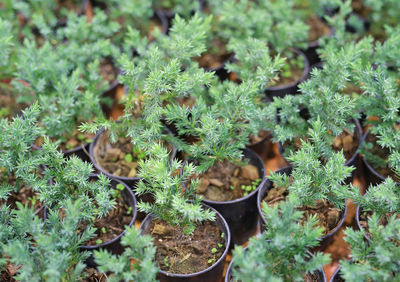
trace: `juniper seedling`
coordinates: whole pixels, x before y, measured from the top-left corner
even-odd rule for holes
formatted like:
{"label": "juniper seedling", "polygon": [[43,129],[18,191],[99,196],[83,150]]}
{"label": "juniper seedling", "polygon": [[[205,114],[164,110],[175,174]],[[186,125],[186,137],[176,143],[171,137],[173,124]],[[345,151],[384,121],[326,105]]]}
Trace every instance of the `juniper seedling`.
{"label": "juniper seedling", "polygon": [[[205,49],[205,37],[207,21],[196,15],[188,22],[177,16],[168,36],[160,34],[156,41],[151,43],[146,48],[140,49],[140,57],[132,58],[125,54],[120,59],[123,71],[120,81],[129,88],[124,100],[124,114],[117,124],[110,120],[101,119],[96,122],[83,124],[79,129],[94,133],[101,128],[109,129],[111,142],[116,141],[118,135],[129,136],[134,144],[140,148],[145,148],[162,138],[163,124],[159,121],[165,113],[164,104],[177,104],[179,100],[188,97],[196,97],[204,91],[203,86],[209,85],[214,77],[213,73],[208,73],[194,64],[191,58],[200,55]],[[132,40],[133,48],[137,42]]]}
{"label": "juniper seedling", "polygon": [[151,282],[156,281],[156,276],[158,272],[158,269],[155,263],[155,255],[156,249],[153,244],[151,236],[147,235],[140,235],[139,232],[133,228],[127,228],[125,234],[121,240],[121,244],[125,247],[124,251],[121,255],[117,256],[110,253],[106,250],[94,251],[94,255],[99,271],[112,274],[108,276],[108,281],[112,282],[125,281],[136,281]]}
{"label": "juniper seedling", "polygon": [[288,201],[284,201],[277,205],[271,207],[264,205],[263,210],[267,224],[265,232],[261,234],[260,238],[252,237],[247,250],[245,250],[240,246],[236,246],[233,252],[232,276],[234,281],[304,281],[304,276],[319,269],[325,264],[330,262],[329,256],[317,251],[313,256],[308,250],[319,244],[319,239],[323,233],[323,227],[318,227],[316,217],[309,217],[306,222],[300,223],[302,216],[302,212],[296,210],[296,203]]}
{"label": "juniper seedling", "polygon": [[[148,213],[159,219],[164,220],[172,225],[182,227],[185,234],[192,234],[196,227],[196,222],[211,220],[215,220],[215,213],[202,207],[200,198],[195,197],[195,186],[198,184],[196,180],[187,181],[191,175],[195,174],[196,170],[193,164],[185,163],[182,169],[182,173],[176,173],[182,166],[182,162],[175,159],[170,162],[168,152],[161,145],[157,144],[149,151],[149,159],[139,161],[139,172],[138,176],[141,178],[134,191],[139,195],[147,193],[151,194],[154,198],[154,203],[140,202],[138,204],[139,211]],[[184,188],[185,182],[188,182]]]}
{"label": "juniper seedling", "polygon": [[351,246],[351,261],[344,260],[340,261],[341,267],[340,275],[347,281],[355,281],[359,282],[368,281],[397,281],[399,278],[399,267],[397,263],[400,256],[399,241],[400,219],[396,218],[396,215],[391,216],[385,226],[380,224],[380,215],[374,214],[368,220],[370,237],[368,241],[363,240],[367,230],[354,230],[348,227],[345,232],[345,241]]}
{"label": "juniper seedling", "polygon": [[89,177],[93,170],[92,165],[83,161],[76,156],[72,156],[65,158],[62,153],[58,151],[56,145],[49,142],[49,138],[45,138],[41,151],[41,163],[46,166],[43,177],[30,183],[34,190],[38,191],[40,200],[53,209],[65,208],[68,201],[80,199],[83,203],[81,214],[82,219],[87,222],[105,216],[115,206],[115,201],[112,197],[112,191],[109,187],[111,181],[101,173],[96,181],[90,181]]}
{"label": "juniper seedling", "polygon": [[76,281],[83,277],[82,272],[85,267],[84,260],[89,257],[89,252],[80,252],[79,247],[93,235],[94,230],[91,228],[86,228],[81,234],[77,234],[78,227],[81,218],[80,211],[83,203],[78,200],[77,202],[68,201],[65,207],[65,216],[62,218],[58,211],[50,211],[46,224],[33,214],[33,209],[27,208],[19,204],[19,210],[15,211],[8,224],[18,229],[20,228],[26,231],[26,237],[21,239],[16,238],[7,242],[0,242],[5,255],[9,258],[10,263],[20,267],[15,278],[20,281]]}
{"label": "juniper seedling", "polygon": [[346,201],[345,193],[350,187],[344,184],[346,180],[354,169],[345,165],[345,159],[342,152],[332,153],[323,138],[324,131],[326,131],[321,122],[317,122],[313,124],[313,129],[309,131],[310,137],[310,141],[301,141],[301,148],[296,152],[291,154],[288,160],[292,162],[293,168],[291,176],[292,180],[286,174],[272,173],[268,178],[278,187],[286,187],[289,192],[289,197],[294,198],[299,205],[315,205],[315,200],[324,200],[329,202],[338,208],[344,208]]}

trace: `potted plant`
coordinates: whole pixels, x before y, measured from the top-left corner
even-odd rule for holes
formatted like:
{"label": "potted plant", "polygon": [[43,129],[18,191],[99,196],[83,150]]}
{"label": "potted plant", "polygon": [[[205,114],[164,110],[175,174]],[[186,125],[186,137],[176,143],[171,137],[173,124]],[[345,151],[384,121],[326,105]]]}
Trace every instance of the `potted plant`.
{"label": "potted plant", "polygon": [[[124,75],[120,75],[120,80],[128,88],[123,99],[124,113],[116,122],[103,118],[90,123],[84,123],[79,129],[93,133],[97,133],[90,148],[91,158],[97,169],[113,178],[122,180],[132,187],[138,180],[137,173],[137,161],[146,157],[145,148],[149,148],[156,142],[163,140],[169,147],[172,159],[177,151],[171,143],[171,134],[162,122],[166,104],[173,104],[184,103],[187,99],[192,101],[203,92],[203,85],[208,85],[213,77],[213,73],[207,73],[192,64],[190,58],[201,52],[204,47],[204,32],[201,24],[203,20],[195,15],[190,22],[185,21],[177,16],[175,23],[168,38],[164,35],[148,45],[141,46],[141,40],[132,43],[141,55],[137,57],[130,58],[125,54],[120,58]],[[193,38],[186,38],[188,33],[198,29],[200,33],[194,33]]]}
{"label": "potted plant", "polygon": [[[130,189],[120,181],[116,180],[110,180],[104,174],[96,175],[91,174],[93,169],[92,165],[81,160],[77,156],[72,156],[65,158],[54,143],[50,143],[49,139],[46,136],[41,151],[40,161],[46,168],[43,173],[43,178],[27,181],[39,195],[38,198],[43,202],[49,210],[63,210],[68,200],[75,201],[79,199],[83,202],[83,206],[80,215],[82,222],[78,231],[85,230],[86,226],[91,226],[96,227],[95,235],[80,248],[83,250],[93,250],[101,248],[106,248],[116,253],[122,252],[122,248],[120,245],[120,240],[124,232],[124,225],[132,226],[136,217],[136,198]],[[93,257],[91,256],[86,262],[89,266],[93,266]]]}
{"label": "potted plant", "polygon": [[218,92],[212,97],[216,99],[215,105],[209,107],[204,99],[199,98],[193,108],[177,105],[166,105],[166,121],[174,124],[177,130],[178,136],[190,136],[192,142],[177,138],[176,144],[186,158],[197,165],[199,169],[198,177],[200,182],[196,189],[196,193],[203,196],[203,201],[220,212],[227,221],[231,231],[233,244],[240,244],[246,241],[255,231],[257,223],[256,194],[264,179],[265,169],[262,161],[254,152],[244,147],[249,141],[249,133],[259,133],[258,120],[248,120],[249,116],[255,117],[260,110],[257,106],[251,102],[254,97],[259,92],[251,80],[239,85],[231,84],[228,92]]}
{"label": "potted plant", "polygon": [[[350,246],[352,253],[350,261],[344,260],[340,260],[340,271],[336,273],[336,277],[332,277],[331,281],[394,281],[398,279],[398,265],[394,262],[398,261],[399,252],[398,248],[400,221],[397,217],[397,214],[387,218],[386,224],[382,226],[380,216],[375,213],[368,219],[369,230],[362,229],[357,231],[350,228],[346,228],[345,235],[345,240]],[[368,241],[363,240],[368,231],[370,236]]]}
{"label": "potted plant", "polygon": [[[268,117],[269,122],[273,124],[277,119],[277,124],[272,129],[273,139],[280,143],[281,151],[286,155],[293,151],[298,150],[302,143],[299,140],[304,140],[312,125],[319,119],[323,122],[326,129],[321,137],[329,145],[325,150],[329,156],[329,151],[338,151],[343,149],[348,165],[355,165],[362,141],[363,140],[361,127],[357,119],[361,115],[358,111],[358,100],[348,95],[344,95],[340,92],[343,88],[351,73],[351,68],[352,60],[357,61],[357,54],[349,50],[341,51],[325,62],[322,69],[314,69],[312,73],[311,78],[300,85],[300,95],[277,98],[269,105],[267,110],[270,114]],[[350,70],[338,73],[339,68],[342,70]]]}
{"label": "potted plant", "polygon": [[38,153],[30,150],[31,143],[41,135],[42,131],[36,124],[37,118],[39,114],[39,109],[37,103],[23,111],[23,117],[16,117],[11,121],[4,119],[0,119],[0,130],[2,133],[0,139],[0,205],[13,209],[17,209],[17,203],[32,206],[36,213],[43,217],[44,215],[44,204],[38,198],[38,193],[25,181],[28,179],[36,179],[42,177],[42,173],[43,169],[40,168],[40,157]]}
{"label": "potted plant", "polygon": [[264,1],[256,2],[244,0],[240,1],[231,0],[215,3],[214,13],[218,16],[218,29],[220,36],[227,41],[232,39],[243,40],[250,37],[264,41],[270,48],[270,54],[274,56],[278,54],[287,59],[279,75],[279,79],[271,82],[265,86],[267,95],[276,96],[282,96],[289,93],[293,94],[296,93],[298,84],[305,79],[309,71],[309,63],[302,51],[292,48],[304,46],[307,36],[308,26],[291,14],[295,10],[289,9],[282,9],[282,1]]}
{"label": "potted plant", "polygon": [[273,207],[263,206],[263,212],[267,220],[266,222],[267,226],[264,232],[258,237],[251,238],[248,247],[244,248],[240,246],[236,246],[233,252],[233,258],[228,268],[225,282],[234,281],[327,281],[322,266],[330,262],[329,256],[319,252],[312,254],[308,251],[319,244],[319,239],[323,233],[323,227],[318,226],[317,219],[315,216],[307,215],[307,220],[303,222],[304,214],[296,209],[296,202],[290,200],[284,201]]}
{"label": "potted plant", "polygon": [[267,177],[272,183],[264,186],[259,190],[258,199],[258,208],[260,213],[262,230],[266,227],[267,220],[262,213],[262,206],[267,205],[273,206],[289,197],[293,197],[298,205],[298,209],[305,212],[305,216],[310,215],[315,215],[319,220],[319,224],[324,227],[324,233],[320,240],[321,242],[320,249],[325,248],[332,238],[332,237],[340,228],[343,223],[347,211],[346,200],[346,192],[350,186],[344,184],[346,179],[355,168],[346,166],[343,152],[331,153],[327,161],[321,160],[321,155],[327,146],[321,139],[322,131],[321,124],[316,124],[313,131],[310,132],[313,143],[309,141],[302,141],[302,145],[301,149],[289,157],[292,163],[292,167],[287,167],[272,173]]}
{"label": "potted plant", "polygon": [[18,210],[15,210],[6,217],[2,217],[4,214],[0,212],[1,216],[0,227],[0,248],[2,252],[0,264],[1,276],[2,280],[35,281],[41,281],[51,279],[55,281],[74,281],[82,279],[84,275],[83,271],[85,267],[84,260],[89,256],[89,252],[80,252],[79,247],[82,244],[93,235],[94,229],[88,227],[82,232],[78,234],[77,232],[81,217],[80,212],[83,208],[83,202],[79,200],[75,202],[68,200],[65,207],[63,216],[57,211],[50,211],[46,223],[34,215],[33,209],[18,203]]}
{"label": "potted plant", "polygon": [[127,229],[125,235],[121,238],[121,243],[124,247],[124,251],[121,255],[116,256],[104,250],[94,251],[95,260],[98,266],[97,268],[103,273],[111,273],[108,277],[108,281],[136,281],[151,282],[156,281],[156,277],[159,269],[155,264],[155,257],[156,249],[153,244],[151,236],[147,235],[140,235],[138,230],[132,227]]}
{"label": "potted plant", "polygon": [[155,259],[160,270],[158,278],[162,281],[188,280],[192,279],[212,281],[218,281],[222,276],[226,256],[230,242],[230,234],[228,226],[222,216],[215,210],[201,203],[200,199],[195,196],[195,190],[198,183],[192,180],[185,188],[183,184],[197,170],[193,164],[184,164],[181,173],[179,173],[182,162],[175,159],[170,161],[166,150],[159,143],[149,151],[150,155],[146,161],[140,161],[139,175],[141,179],[137,185],[136,190],[138,195],[149,193],[155,198],[153,203],[138,202],[139,210],[149,214],[142,223],[140,229],[142,234],[148,234],[152,236],[154,244],[157,248]]}

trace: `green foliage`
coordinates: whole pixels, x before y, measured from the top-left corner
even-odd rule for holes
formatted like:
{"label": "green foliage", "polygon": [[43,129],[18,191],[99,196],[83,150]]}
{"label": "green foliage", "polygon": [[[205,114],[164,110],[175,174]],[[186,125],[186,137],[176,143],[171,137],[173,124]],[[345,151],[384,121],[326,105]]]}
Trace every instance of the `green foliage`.
{"label": "green foliage", "polygon": [[76,156],[72,156],[65,158],[62,153],[58,151],[56,145],[49,142],[49,138],[45,138],[41,151],[41,164],[45,165],[46,169],[42,178],[31,183],[29,183],[35,190],[39,192],[39,198],[49,207],[56,210],[61,208],[65,208],[68,201],[81,199],[83,206],[80,215],[84,220],[90,222],[91,219],[100,218],[105,215],[114,207],[115,201],[112,197],[112,191],[109,187],[111,182],[105,175],[101,174],[96,181],[90,181],[89,177],[93,169],[92,165],[83,161]]}
{"label": "green foliage", "polygon": [[31,150],[31,144],[42,134],[42,130],[36,124],[40,112],[37,102],[23,112],[23,116],[17,116],[11,121],[4,119],[0,119],[0,130],[3,134],[0,134],[0,167],[5,169],[5,175],[12,175],[16,178],[17,184],[15,187],[11,186],[8,182],[4,183],[0,182],[0,199],[6,199],[12,190],[18,189],[18,182],[25,179],[25,180],[34,181],[37,177],[36,170],[40,167],[41,161],[39,154]]}
{"label": "green foliage", "polygon": [[139,232],[133,227],[131,228],[126,228],[126,232],[121,240],[121,244],[125,247],[124,251],[121,255],[117,256],[110,253],[106,250],[94,251],[94,255],[99,271],[106,273],[112,272],[112,274],[108,276],[108,281],[112,282],[127,281],[138,281],[149,282],[156,281],[156,276],[158,272],[158,269],[155,263],[155,255],[156,249],[153,244],[151,236],[147,235],[140,235]]}
{"label": "green foliage", "polygon": [[343,260],[340,262],[341,266],[341,276],[347,281],[354,281],[358,282],[369,281],[399,281],[399,267],[398,262],[400,258],[399,238],[400,232],[400,220],[394,215],[388,219],[388,223],[384,226],[380,224],[380,216],[374,213],[368,221],[370,237],[368,241],[363,239],[367,231],[365,229],[356,231],[348,227],[345,232],[346,236],[345,239],[351,248],[351,261]]}
{"label": "green foliage", "polygon": [[395,0],[384,0],[380,1],[372,0],[365,0],[364,3],[365,7],[369,8],[370,10],[368,13],[368,18],[371,22],[371,31],[374,35],[379,36],[383,33],[386,26],[394,27],[400,25],[400,2]]}
{"label": "green foliage", "polygon": [[323,228],[318,226],[316,217],[309,217],[306,222],[300,223],[302,216],[302,212],[296,210],[296,203],[289,201],[287,202],[283,201],[278,205],[271,207],[265,204],[263,207],[263,212],[266,218],[266,231],[258,238],[254,237],[250,239],[250,243],[246,251],[240,246],[236,246],[233,252],[233,264],[232,269],[234,281],[304,281],[304,275],[315,271],[319,269],[330,261],[329,257],[320,252],[311,255],[309,249],[319,244],[319,239],[323,234]]}
{"label": "green foliage", "polygon": [[12,39],[13,41],[13,36],[11,28],[11,24],[7,21],[1,18],[0,19],[0,78],[5,78],[9,71],[9,69],[8,71],[10,59],[10,55],[12,51],[13,44]]}
{"label": "green foliage", "polygon": [[218,18],[217,28],[220,36],[227,40],[234,38],[244,40],[250,37],[258,39],[268,43],[275,52],[280,53],[286,52],[290,55],[289,48],[298,47],[305,47],[308,35],[308,27],[303,21],[298,14],[298,10],[294,9],[295,1],[279,0],[272,1],[272,0],[255,1],[241,0],[239,1],[233,0],[227,1],[216,1],[210,5]]}
{"label": "green foliage", "polygon": [[167,221],[170,225],[177,225],[183,228],[184,233],[191,234],[195,229],[195,223],[208,220],[214,220],[215,216],[214,212],[202,207],[200,198],[195,197],[195,188],[198,182],[192,179],[189,184],[189,177],[195,173],[196,169],[193,164],[185,163],[180,174],[178,171],[182,166],[182,162],[175,159],[170,162],[168,152],[161,145],[157,144],[149,150],[149,158],[146,160],[139,160],[139,167],[140,167],[138,176],[142,178],[137,185],[135,191],[139,195],[150,193],[154,198],[154,203],[142,202],[137,203],[139,211],[148,213],[159,219]]}
{"label": "green foliage", "polygon": [[[179,99],[187,97],[195,97],[204,91],[203,86],[209,85],[214,77],[214,73],[208,73],[198,67],[190,58],[198,56],[205,50],[206,35],[210,20],[201,18],[196,15],[188,22],[177,16],[175,17],[174,24],[168,36],[160,34],[156,41],[151,43],[147,47],[139,48],[140,57],[130,58],[125,54],[120,59],[123,72],[119,79],[128,89],[124,99],[125,112],[118,123],[101,118],[97,122],[84,124],[79,128],[93,133],[102,128],[110,130],[110,139],[113,143],[120,134],[131,137],[133,144],[141,148],[149,147],[156,141],[162,138],[163,125],[160,120],[165,113],[164,104],[178,104]],[[138,47],[138,41],[131,40],[132,48]],[[132,35],[137,34],[132,29]]]}
{"label": "green foliage", "polygon": [[195,12],[199,11],[200,7],[200,1],[195,1],[175,0],[154,0],[153,3],[155,9],[159,9],[166,10],[179,15],[185,18],[190,18],[191,15]]}
{"label": "green foliage", "polygon": [[351,199],[365,211],[375,212],[378,216],[383,216],[388,213],[392,214],[397,212],[400,208],[400,195],[398,187],[396,183],[392,178],[388,177],[385,181],[379,184],[368,188],[368,193],[362,195],[358,188],[353,186],[351,188],[347,193],[347,197]]}
{"label": "green foliage", "polygon": [[85,229],[81,234],[77,234],[78,226],[80,222],[80,210],[82,207],[82,202],[78,201],[74,203],[68,201],[65,208],[65,216],[62,218],[58,211],[50,211],[48,218],[46,223],[33,214],[33,209],[27,208],[19,204],[19,210],[14,211],[7,224],[16,229],[23,229],[26,233],[24,238],[15,238],[7,242],[1,242],[1,247],[11,263],[19,267],[18,274],[14,278],[20,281],[75,281],[82,278],[82,272],[85,266],[84,261],[89,255],[89,252],[80,252],[79,247],[93,235],[94,230],[90,228]]}
{"label": "green foliage", "polygon": [[293,167],[291,179],[287,175],[274,172],[268,177],[278,187],[286,187],[289,192],[289,197],[294,198],[299,205],[314,205],[316,200],[324,200],[330,202],[336,207],[344,208],[346,200],[345,193],[350,187],[344,184],[346,179],[349,177],[354,168],[345,166],[345,159],[342,152],[332,153],[323,138],[326,133],[323,123],[317,120],[310,131],[310,141],[303,141],[300,149],[296,152],[291,154],[287,159],[292,163]]}

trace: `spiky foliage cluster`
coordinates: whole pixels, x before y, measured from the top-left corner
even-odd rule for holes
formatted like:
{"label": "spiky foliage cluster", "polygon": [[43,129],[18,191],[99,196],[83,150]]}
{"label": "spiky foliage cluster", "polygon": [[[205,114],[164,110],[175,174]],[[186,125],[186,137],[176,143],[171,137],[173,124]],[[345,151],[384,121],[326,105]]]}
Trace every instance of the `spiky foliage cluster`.
{"label": "spiky foliage cluster", "polygon": [[381,1],[373,0],[367,0],[363,2],[365,6],[369,11],[367,16],[371,23],[371,33],[375,36],[381,38],[386,28],[395,27],[400,24],[400,5],[399,1],[393,0],[385,0]]}
{"label": "spiky foliage cluster", "polygon": [[[354,168],[345,165],[345,159],[342,152],[332,153],[323,138],[326,133],[326,129],[322,123],[318,119],[309,132],[309,136],[310,141],[302,141],[301,149],[296,152],[291,154],[288,159],[293,165],[291,177],[285,174],[273,173],[268,177],[278,187],[286,187],[289,192],[289,197],[293,198],[300,205],[314,205],[316,200],[324,200],[329,202],[339,208],[345,207],[345,192],[349,189],[349,185],[345,185],[345,181],[350,175]],[[324,156],[326,160],[320,157]]]}
{"label": "spiky foliage cluster", "polygon": [[[163,220],[172,225],[182,227],[185,234],[190,234],[195,230],[196,222],[200,222],[215,219],[215,213],[203,207],[200,202],[201,200],[195,196],[195,188],[198,182],[197,180],[193,180],[188,181],[190,177],[194,175],[196,169],[194,165],[186,162],[182,167],[182,162],[175,159],[170,162],[167,150],[158,144],[149,150],[149,157],[146,161],[140,160],[139,163],[140,170],[138,176],[142,178],[137,185],[135,191],[139,196],[146,193],[151,194],[154,198],[154,203],[138,202],[138,208],[139,210],[150,214],[156,218]],[[182,168],[181,173],[178,171]]]}
{"label": "spiky foliage cluster", "polygon": [[11,121],[4,119],[0,119],[0,130],[3,134],[0,134],[0,167],[5,169],[5,174],[14,176],[17,182],[15,186],[13,186],[9,183],[0,183],[0,199],[6,199],[13,189],[16,193],[19,188],[20,181],[24,179],[33,181],[37,177],[36,172],[41,163],[41,160],[38,152],[32,151],[31,144],[42,134],[42,130],[36,125],[37,119],[40,113],[38,106],[38,104],[35,104],[23,112],[23,117],[21,116],[16,117]]}
{"label": "spiky foliage cluster", "polygon": [[384,226],[380,224],[380,215],[374,214],[368,219],[369,231],[369,240],[364,240],[367,230],[354,230],[348,227],[345,232],[346,236],[345,239],[351,248],[351,261],[344,260],[340,260],[341,268],[340,276],[347,281],[355,281],[359,282],[368,281],[395,281],[399,280],[399,267],[398,262],[400,258],[399,238],[400,232],[400,220],[394,215],[388,219],[388,223]]}
{"label": "spiky foliage cluster", "polygon": [[13,36],[10,23],[0,17],[0,78],[6,78],[10,71],[9,68],[10,55],[11,55],[13,43],[12,40],[13,40]]}
{"label": "spiky foliage cluster", "polygon": [[156,276],[158,272],[158,269],[155,263],[155,255],[156,249],[153,244],[151,236],[147,235],[140,235],[139,232],[133,228],[127,228],[125,233],[121,240],[121,244],[125,247],[124,251],[121,255],[117,256],[110,253],[106,250],[94,251],[94,255],[99,271],[106,273],[111,273],[108,277],[108,281],[112,282],[127,281],[136,281],[151,282],[156,281]]}
{"label": "spiky foliage cluster", "polygon": [[[75,202],[68,201],[64,211],[65,213],[63,217],[56,211],[50,211],[47,221],[44,222],[33,214],[33,209],[25,207],[19,204],[19,209],[14,211],[5,218],[1,220],[0,237],[2,239],[0,243],[0,248],[4,257],[2,262],[8,262],[18,267],[17,274],[14,278],[20,281],[76,281],[81,279],[83,275],[82,272],[85,267],[84,261],[89,256],[89,252],[80,252],[79,247],[93,235],[94,231],[92,228],[86,228],[82,233],[77,234],[78,227],[81,219],[80,212],[83,204],[79,200]],[[15,234],[10,234],[11,229]],[[3,240],[7,237],[7,241]]]}
{"label": "spiky foliage cluster", "polygon": [[83,125],[80,130],[86,130],[93,133],[102,128],[110,130],[110,139],[113,143],[119,134],[131,137],[134,144],[140,147],[147,147],[155,141],[162,138],[163,125],[160,121],[165,112],[164,104],[178,104],[180,99],[199,96],[204,91],[203,86],[209,85],[213,78],[213,73],[208,73],[198,67],[190,58],[198,56],[205,50],[205,42],[206,34],[209,29],[209,19],[203,19],[196,15],[188,22],[177,16],[175,18],[173,26],[170,30],[169,36],[159,34],[155,42],[148,43],[146,39],[140,39],[136,30],[130,30],[131,48],[136,48],[141,57],[131,58],[125,54],[120,60],[122,66],[123,74],[120,79],[128,88],[124,101],[125,111],[117,124],[110,120],[101,119],[97,122]]}
{"label": "spiky foliage cluster", "polygon": [[302,216],[302,212],[296,210],[296,203],[289,201],[282,201],[280,204],[273,207],[266,205],[263,206],[263,212],[266,218],[266,228],[265,232],[261,234],[260,238],[252,237],[247,250],[240,246],[236,246],[233,252],[232,276],[234,281],[304,281],[304,276],[317,270],[330,261],[329,256],[317,251],[313,256],[307,249],[317,246],[323,233],[323,227],[318,227],[316,217],[309,217],[306,222],[300,223]]}
{"label": "spiky foliage cluster", "polygon": [[277,0],[279,1],[266,0],[254,2],[255,1],[242,0],[238,1],[234,0],[217,2],[211,4],[214,14],[219,18],[218,27],[219,35],[224,39],[236,38],[242,40],[251,37],[262,40],[272,47],[272,49],[278,53],[289,52],[289,48],[298,47],[304,47],[308,36],[308,26],[296,14],[297,9],[294,9],[295,1],[287,1]]}

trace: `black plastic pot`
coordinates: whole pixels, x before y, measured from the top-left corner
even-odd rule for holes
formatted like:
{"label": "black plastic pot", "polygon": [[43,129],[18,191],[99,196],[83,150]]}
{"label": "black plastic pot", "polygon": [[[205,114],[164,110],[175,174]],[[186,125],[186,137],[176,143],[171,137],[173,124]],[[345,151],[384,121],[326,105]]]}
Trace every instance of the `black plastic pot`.
{"label": "black plastic pot", "polygon": [[[380,183],[385,181],[386,178],[381,174],[376,171],[371,165],[368,161],[365,156],[362,156],[362,160],[364,169],[364,175],[366,180],[368,184],[372,185],[376,185]],[[366,140],[370,132],[368,131],[364,134],[363,138],[364,142]],[[400,184],[399,182],[396,182],[399,186]]]}
{"label": "black plastic pot", "polygon": [[307,77],[310,70],[310,65],[306,56],[301,50],[295,49],[294,48],[294,53],[303,57],[304,65],[304,70],[302,76],[297,80],[285,85],[273,86],[266,88],[264,92],[267,96],[275,97],[275,96],[279,97],[283,97],[288,94],[296,94],[298,89],[298,85],[302,82],[306,80]]}
{"label": "black plastic pot", "polygon": [[[355,131],[359,141],[359,143],[356,151],[350,159],[346,161],[346,166],[353,166],[357,168],[358,157],[362,144],[365,139],[365,138],[362,134],[362,129],[360,124],[359,121],[354,119],[353,122],[355,125]],[[351,183],[353,180],[355,175],[356,169],[354,169],[348,179],[346,179],[346,183]],[[282,143],[279,142],[278,145],[279,150],[282,156],[283,156],[284,150]],[[288,165],[292,165],[289,161],[285,159]]]}
{"label": "black plastic pot", "polygon": [[[318,282],[327,282],[326,277],[323,269],[321,267],[321,269],[314,272],[315,275],[317,276]],[[232,260],[229,265],[226,272],[225,279],[224,281],[227,282],[231,282],[232,280],[232,270],[233,260]],[[243,249],[246,250],[247,250],[248,247],[247,247]]]}
{"label": "black plastic pot", "polygon": [[223,216],[227,223],[228,223],[232,238],[231,243],[234,244],[240,245],[246,242],[250,237],[254,235],[257,229],[258,217],[258,212],[256,204],[258,190],[264,185],[265,177],[265,169],[264,164],[260,157],[251,150],[249,149],[243,149],[244,158],[249,160],[249,163],[257,167],[260,176],[263,180],[256,189],[248,195],[244,197],[230,201],[219,202],[205,199],[201,200],[206,204],[214,208]]}
{"label": "black plastic pot", "polygon": [[[227,254],[230,246],[231,234],[227,223],[220,213],[211,207],[203,204],[207,208],[213,210],[216,214],[216,221],[221,230],[221,231],[225,233],[225,250],[222,256],[211,266],[199,272],[190,274],[179,274],[169,273],[165,271],[160,270],[158,274],[157,279],[162,282],[173,282],[177,281],[194,282],[203,282],[205,281],[210,282],[214,281],[216,282],[221,280],[222,278]],[[140,227],[141,233],[147,234],[147,230],[149,226],[153,219],[153,216],[147,215]]]}
{"label": "black plastic pot", "polygon": [[[320,241],[320,245],[311,251],[321,251],[325,249],[329,244],[332,241],[333,237],[339,230],[343,224],[347,213],[347,206],[346,204],[344,210],[342,210],[340,216],[340,220],[336,227],[330,232],[322,237],[321,237]],[[260,218],[260,226],[261,232],[265,231],[266,220],[262,212],[261,204],[263,200],[272,186],[272,184],[268,179],[265,184],[261,188],[257,196],[257,205]],[[293,168],[292,166],[288,166],[276,171],[279,173],[289,175],[291,174]]]}
{"label": "black plastic pot", "polygon": [[330,279],[329,282],[341,282],[345,280],[343,279],[342,279],[340,274],[341,266],[339,266],[333,274]]}
{"label": "black plastic pot", "polygon": [[212,68],[205,68],[206,71],[210,72],[214,71],[217,76],[219,79],[219,80],[223,81],[229,78],[230,73],[225,69],[225,65],[233,60],[234,56],[234,54],[231,54],[225,61],[221,63],[217,66]]}
{"label": "black plastic pot", "polygon": [[[86,143],[86,144],[79,146],[69,150],[62,150],[64,157],[68,157],[72,155],[74,155],[78,157],[84,161],[89,162],[90,162],[89,149],[90,143]],[[41,147],[36,146],[35,144],[31,144],[32,148],[35,150],[41,150]]]}
{"label": "black plastic pot", "polygon": [[269,134],[266,136],[261,140],[255,143],[249,144],[245,147],[247,148],[258,154],[260,157],[266,150],[267,152],[267,156],[271,156],[273,153],[272,149],[273,150],[272,136],[273,135]]}
{"label": "black plastic pot", "polygon": [[[317,40],[316,40],[309,42],[306,50],[303,50],[308,60],[310,65],[313,65],[318,63],[322,61],[321,60],[317,52],[317,50],[320,46],[320,43],[318,38]],[[332,27],[328,36],[331,37],[332,37],[334,33],[334,29]]]}
{"label": "black plastic pot", "polygon": [[[121,237],[125,234],[125,230],[119,235],[111,240],[98,245],[90,246],[84,246],[80,247],[80,251],[88,251],[93,252],[94,250],[105,249],[115,254],[120,254],[123,252],[123,248],[121,244],[120,245]],[[122,184],[125,188],[121,193],[124,200],[132,209],[132,218],[129,224],[129,228],[133,225],[137,216],[137,204],[136,197],[126,184],[120,181],[115,179],[111,179],[111,185],[114,189],[117,184]],[[84,263],[89,267],[96,267],[96,263],[94,262],[94,258],[91,253],[89,257]],[[97,179],[98,175],[92,175],[90,179]]]}
{"label": "black plastic pot", "polygon": [[[140,178],[138,177],[130,177],[116,176],[110,173],[105,170],[97,163],[95,158],[94,155],[94,147],[95,147],[100,136],[105,133],[105,130],[101,130],[94,136],[93,141],[90,145],[89,150],[90,159],[94,166],[99,172],[104,174],[108,176],[109,178],[124,182],[128,185],[128,187],[134,191],[136,184],[139,182]],[[152,199],[151,195],[146,194],[138,196],[138,200],[141,201],[146,202],[150,202]],[[173,149],[171,153],[171,159],[175,158],[177,150],[175,146],[172,143]],[[142,219],[147,215],[141,212],[138,212],[137,219]],[[172,134],[168,128],[165,129],[168,134]]]}

